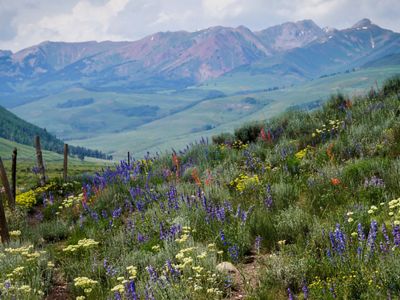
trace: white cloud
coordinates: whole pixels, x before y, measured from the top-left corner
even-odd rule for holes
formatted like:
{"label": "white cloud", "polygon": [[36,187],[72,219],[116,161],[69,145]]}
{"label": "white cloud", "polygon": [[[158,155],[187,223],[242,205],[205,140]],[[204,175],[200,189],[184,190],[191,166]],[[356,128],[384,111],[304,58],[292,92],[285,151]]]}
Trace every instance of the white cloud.
{"label": "white cloud", "polygon": [[219,19],[223,19],[227,17],[235,17],[239,15],[243,10],[243,2],[242,0],[242,4],[237,0],[203,0],[202,2],[202,6],[204,10],[206,15]]}
{"label": "white cloud", "polygon": [[95,5],[88,1],[84,0],[77,3],[70,12],[44,16],[35,22],[18,24],[16,37],[8,44],[13,48],[21,48],[21,47],[35,44],[45,40],[64,40],[74,42],[78,41],[97,40],[119,40],[123,38],[121,35],[111,34],[108,31],[110,22],[120,13],[129,2],[129,0],[110,0],[102,5]]}

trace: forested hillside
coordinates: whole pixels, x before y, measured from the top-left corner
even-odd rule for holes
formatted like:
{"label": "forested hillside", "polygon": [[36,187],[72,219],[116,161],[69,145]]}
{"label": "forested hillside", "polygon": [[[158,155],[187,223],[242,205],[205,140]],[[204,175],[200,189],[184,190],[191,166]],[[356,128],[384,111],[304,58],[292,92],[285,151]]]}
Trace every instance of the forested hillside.
{"label": "forested hillside", "polygon": [[[64,142],[48,132],[46,130],[25,121],[19,118],[4,108],[0,106],[0,137],[26,145],[33,145],[35,135],[41,136],[41,145],[43,149],[59,153],[63,153]],[[97,150],[93,150],[82,147],[70,146],[69,149],[71,155],[75,155],[83,159],[85,156],[104,159],[111,159],[113,158]]]}

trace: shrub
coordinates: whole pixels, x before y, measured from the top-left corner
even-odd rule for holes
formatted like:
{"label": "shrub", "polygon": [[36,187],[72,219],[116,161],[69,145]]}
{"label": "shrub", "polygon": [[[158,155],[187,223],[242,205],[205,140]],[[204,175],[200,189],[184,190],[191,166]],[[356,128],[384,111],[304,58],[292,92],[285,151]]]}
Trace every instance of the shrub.
{"label": "shrub", "polygon": [[385,81],[382,90],[383,96],[386,97],[392,95],[397,95],[398,98],[400,94],[400,76],[396,76],[391,78],[390,78]]}
{"label": "shrub", "polygon": [[246,124],[245,125],[239,128],[235,129],[234,136],[235,134],[236,139],[240,140],[244,144],[256,142],[264,125],[263,123],[259,122],[254,122]]}

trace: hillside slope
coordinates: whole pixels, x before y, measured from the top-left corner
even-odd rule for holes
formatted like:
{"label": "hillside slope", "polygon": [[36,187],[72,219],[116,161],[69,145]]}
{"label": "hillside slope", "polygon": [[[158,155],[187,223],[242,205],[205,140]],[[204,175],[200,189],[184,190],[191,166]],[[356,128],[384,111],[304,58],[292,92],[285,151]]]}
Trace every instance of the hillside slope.
{"label": "hillside slope", "polygon": [[[35,136],[39,136],[41,140],[41,145],[43,149],[59,153],[63,153],[64,146],[64,142],[47,132],[46,130],[25,121],[15,115],[4,108],[0,106],[0,137],[26,145],[33,145],[33,143]],[[83,158],[83,157],[87,156],[99,158],[108,158],[105,154],[99,151],[95,150],[86,149],[82,147],[76,147],[72,146],[69,151],[71,155],[76,155]]]}
{"label": "hillside slope", "polygon": [[334,95],[321,107],[313,111],[291,110],[267,121],[261,120],[251,124],[243,124],[234,133],[215,136],[212,144],[204,141],[168,155],[147,156],[143,159],[119,164],[82,180],[61,184],[52,182],[44,188],[31,190],[17,198],[18,214],[7,210],[13,242],[4,247],[0,246],[0,292],[8,298],[48,299],[56,294],[64,299],[172,299],[177,300],[282,299],[394,299],[400,291],[400,76],[386,81],[379,89],[366,91],[367,96],[350,98],[342,95]]}

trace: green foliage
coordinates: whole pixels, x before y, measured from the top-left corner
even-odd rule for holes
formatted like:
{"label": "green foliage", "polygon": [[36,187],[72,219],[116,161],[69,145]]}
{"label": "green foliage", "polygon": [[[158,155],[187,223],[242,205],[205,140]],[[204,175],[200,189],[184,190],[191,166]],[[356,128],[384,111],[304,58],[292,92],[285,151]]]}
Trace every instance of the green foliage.
{"label": "green foliage", "polygon": [[399,98],[400,92],[400,76],[397,76],[390,78],[385,81],[383,86],[382,88],[382,92],[384,96],[397,95],[398,99]]}
{"label": "green foliage", "polygon": [[[26,145],[33,145],[35,136],[39,136],[41,141],[41,145],[43,149],[62,154],[64,150],[64,142],[52,135],[45,129],[40,128],[21,119],[4,108],[0,106],[0,137]],[[69,146],[69,150],[70,154],[82,157],[86,156],[104,159],[111,159],[113,158],[97,150],[85,149],[87,148],[76,146]]]}
{"label": "green foliage", "polygon": [[256,142],[264,125],[260,122],[255,122],[251,123],[248,123],[237,129],[236,129],[234,134],[236,139],[241,141],[243,144],[252,143]]}
{"label": "green foliage", "polygon": [[[95,177],[82,179],[79,184],[56,182],[53,189],[54,202],[35,205],[30,212],[19,210],[13,214],[7,209],[7,219],[14,218],[11,226],[14,242],[32,244],[34,251],[46,250],[47,256],[32,270],[34,277],[39,273],[54,277],[42,269],[46,259],[55,264],[72,297],[84,296],[88,299],[105,299],[125,295],[133,281],[137,292],[142,296],[149,292],[157,299],[230,299],[237,290],[250,299],[287,299],[289,294],[298,299],[305,299],[304,291],[312,299],[380,299],[399,294],[400,228],[400,162],[397,151],[399,127],[396,112],[398,100],[392,95],[386,97],[378,91],[373,96],[351,99],[341,95],[334,96],[322,109],[310,112],[291,111],[266,123],[248,124],[238,129],[233,143],[225,143],[231,136],[220,135],[215,144],[200,143],[173,154],[147,158],[128,165],[124,163],[99,173]],[[21,281],[12,283],[20,288],[24,282],[34,287],[39,286],[47,294],[52,288],[52,280],[37,279],[30,282],[24,274]],[[19,265],[28,265],[27,258],[14,263],[13,258],[0,256],[0,269],[9,266],[4,272],[11,272]],[[241,275],[217,270],[217,264],[232,262]],[[258,139],[262,127],[270,131],[274,138]],[[5,276],[0,271],[0,289],[4,290]],[[243,282],[236,282],[243,275]]]}

